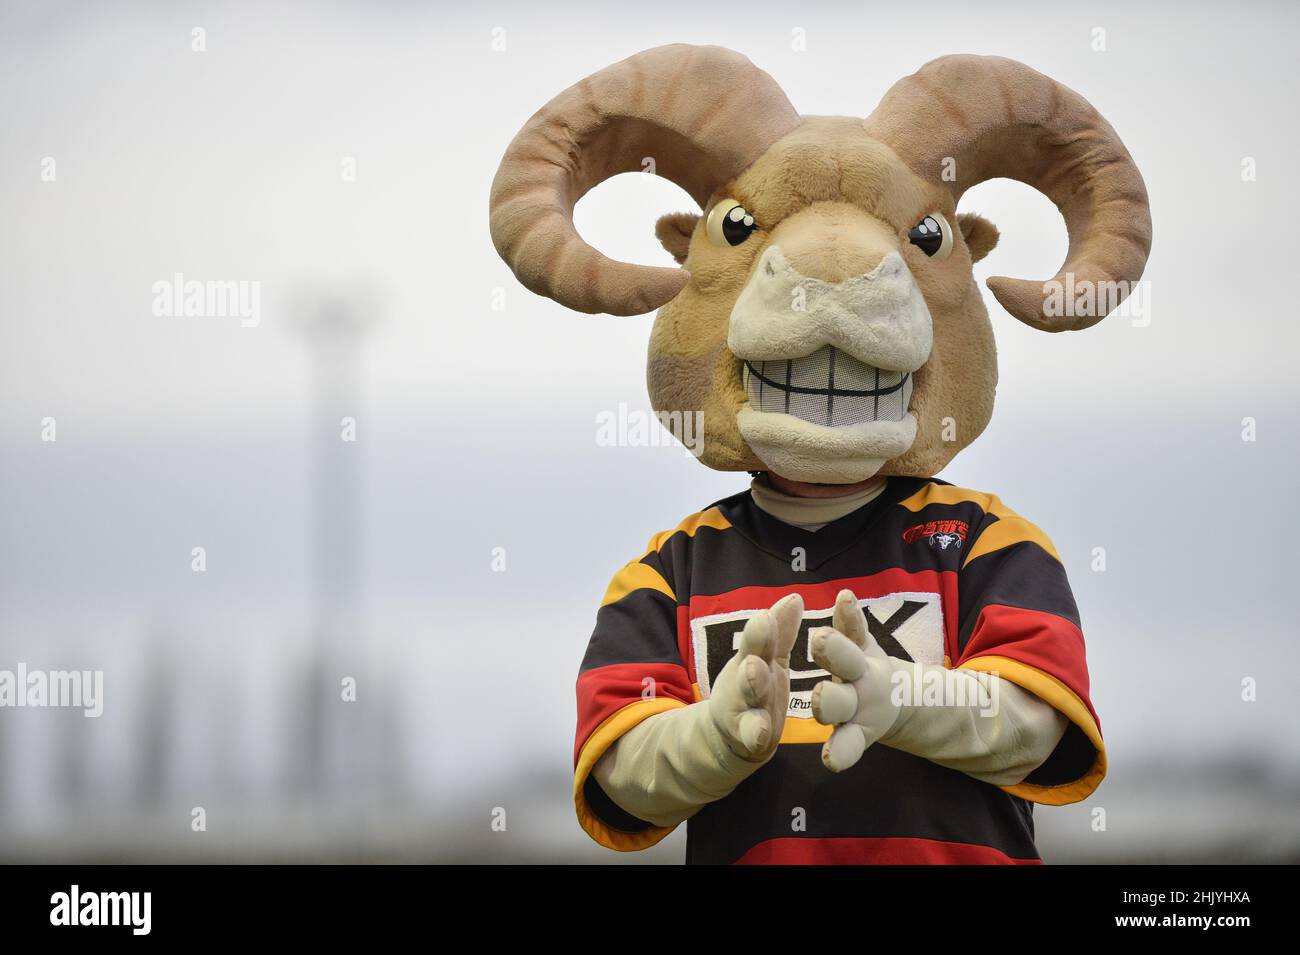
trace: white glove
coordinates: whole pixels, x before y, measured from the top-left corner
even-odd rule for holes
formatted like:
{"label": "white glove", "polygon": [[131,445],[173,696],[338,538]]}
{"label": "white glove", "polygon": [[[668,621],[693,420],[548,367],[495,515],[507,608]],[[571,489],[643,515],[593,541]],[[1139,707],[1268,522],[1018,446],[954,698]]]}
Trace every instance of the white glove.
{"label": "white glove", "polygon": [[822,749],[822,761],[832,771],[839,772],[855,765],[867,748],[889,732],[897,721],[900,709],[892,700],[892,675],[899,661],[888,656],[869,633],[863,611],[855,594],[843,589],[837,596],[832,615],[832,627],[814,628],[810,633],[810,646],[814,662],[832,674],[832,680],[815,685],[811,698],[812,711],[816,721],[836,727]]}
{"label": "white glove", "polygon": [[742,632],[738,649],[713,682],[708,699],[651,716],[626,733],[604,753],[592,771],[604,792],[619,806],[636,817],[660,826],[675,826],[708,803],[724,797],[771,758],[779,743],[788,706],[790,653],[803,615],[803,598],[793,593],[750,618]]}
{"label": "white glove", "polygon": [[712,721],[733,752],[745,759],[762,763],[769,759],[778,746],[788,708],[790,677],[790,654],[797,636],[804,609],[802,597],[796,593],[782,598],[770,610],[757,613],[747,621],[741,635],[739,648],[714,681],[709,698],[702,702],[708,705]]}
{"label": "white glove", "polygon": [[[870,635],[862,608],[853,592],[844,589],[836,598],[831,628],[816,628],[809,634],[813,659],[833,676],[814,687],[811,700],[814,719],[835,727],[822,752],[823,764],[836,773],[855,765],[867,748],[877,741],[998,786],[1016,785],[1049,757],[1069,725],[1064,715],[1033,694],[993,674],[913,663],[889,657]],[[902,681],[918,686],[931,671],[941,671],[945,680],[965,680],[963,699],[974,701],[968,705],[925,706],[915,697],[904,706],[894,688]],[[995,699],[998,705],[990,707],[978,701]]]}

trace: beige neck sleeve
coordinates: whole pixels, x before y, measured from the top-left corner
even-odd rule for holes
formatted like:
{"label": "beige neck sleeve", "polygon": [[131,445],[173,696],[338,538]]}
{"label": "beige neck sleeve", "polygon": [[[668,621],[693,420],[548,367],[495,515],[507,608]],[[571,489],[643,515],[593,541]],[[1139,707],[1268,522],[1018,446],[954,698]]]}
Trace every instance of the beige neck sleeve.
{"label": "beige neck sleeve", "polygon": [[869,503],[881,494],[886,484],[885,477],[878,477],[864,488],[848,496],[829,498],[808,498],[791,496],[774,488],[761,476],[753,479],[751,483],[751,492],[755,504],[766,513],[785,523],[813,532]]}

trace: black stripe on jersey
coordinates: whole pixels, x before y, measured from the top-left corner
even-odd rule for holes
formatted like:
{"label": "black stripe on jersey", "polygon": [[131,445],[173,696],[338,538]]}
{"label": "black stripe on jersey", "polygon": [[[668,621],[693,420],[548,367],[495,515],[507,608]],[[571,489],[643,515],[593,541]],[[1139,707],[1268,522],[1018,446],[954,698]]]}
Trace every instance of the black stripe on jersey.
{"label": "black stripe on jersey", "polygon": [[[721,594],[743,586],[779,586],[869,575],[890,570],[913,572],[959,568],[961,551],[956,548],[940,554],[922,542],[903,544],[902,531],[916,522],[916,514],[894,505],[914,493],[924,481],[893,478],[880,498],[813,533],[784,523],[757,507],[748,491],[715,504],[734,526],[729,530],[705,534],[702,528],[693,542],[683,542],[681,554],[673,553],[673,562],[693,560],[693,573],[677,572],[677,581],[690,581],[689,587],[675,588],[681,602],[686,603],[691,595]],[[802,569],[795,568],[796,554],[803,558]],[[869,550],[860,546],[869,540]]]}
{"label": "black stripe on jersey", "polygon": [[[995,515],[986,512],[976,500],[965,500],[954,503],[934,502],[926,504],[917,511],[900,509],[905,516],[905,526],[910,527],[932,521],[957,520],[966,522],[968,526],[968,538],[962,542],[961,551],[967,554],[983,529],[998,519]],[[940,484],[945,483],[935,481],[928,483]]]}
{"label": "black stripe on jersey", "polygon": [[[1014,859],[1037,859],[1031,806],[1026,801],[962,773],[878,743],[869,748],[855,767],[838,774],[829,774],[821,760],[821,745],[784,744],[764,767],[740,784],[729,797],[706,806],[690,820],[686,861],[697,864],[731,864],[760,842],[776,838],[918,838],[991,847]],[[803,810],[804,831],[792,829],[795,810]]]}
{"label": "black stripe on jersey", "polygon": [[989,605],[1001,605],[1021,609],[1043,611],[1062,617],[1081,629],[1079,614],[1063,565],[1035,542],[1023,541],[977,557],[962,569],[960,580],[958,648],[960,653],[964,651],[982,609]]}
{"label": "black stripe on jersey", "polygon": [[[659,574],[674,594],[680,594],[681,590],[678,585],[678,581],[689,581],[689,576],[680,575],[680,567],[675,560],[666,558],[665,553],[671,554],[682,545],[678,541],[689,541],[689,536],[684,532],[677,532],[666,542],[660,551],[651,551],[641,558],[640,563],[649,567]],[[685,547],[689,553],[689,543]],[[687,601],[682,599],[682,604]]]}
{"label": "black stripe on jersey", "polygon": [[[927,483],[926,479],[890,478],[879,496],[862,507],[814,532],[787,524],[768,514],[755,504],[749,490],[714,504],[732,524],[734,529],[753,545],[788,565],[794,548],[801,548],[807,556],[807,568],[814,570],[862,540],[868,529],[894,505],[910,496]],[[891,567],[898,566],[894,560],[885,565]]]}
{"label": "black stripe on jersey", "polygon": [[1070,722],[1061,740],[1046,761],[1029,774],[1022,783],[1043,786],[1056,786],[1074,782],[1086,776],[1097,760],[1097,750],[1078,725]]}
{"label": "black stripe on jersey", "polygon": [[588,806],[602,822],[613,829],[629,833],[638,833],[652,828],[652,824],[635,816],[618,806],[599,784],[594,773],[588,775],[583,788],[583,793]]}
{"label": "black stripe on jersey", "polygon": [[[693,533],[683,529],[676,529],[662,541],[657,549],[650,549],[639,561],[659,574],[674,594],[681,594],[684,588],[688,589],[691,565],[691,552],[696,538],[707,539],[712,536],[732,533],[729,529],[720,529],[703,523],[693,529]],[[689,593],[678,601],[683,605],[688,602]],[[702,515],[715,505],[710,505],[697,513]]]}
{"label": "black stripe on jersey", "polygon": [[626,663],[682,663],[677,641],[676,604],[664,594],[651,588],[640,588],[627,594],[616,602],[601,607],[597,614],[596,624],[580,668],[580,673],[601,666]]}

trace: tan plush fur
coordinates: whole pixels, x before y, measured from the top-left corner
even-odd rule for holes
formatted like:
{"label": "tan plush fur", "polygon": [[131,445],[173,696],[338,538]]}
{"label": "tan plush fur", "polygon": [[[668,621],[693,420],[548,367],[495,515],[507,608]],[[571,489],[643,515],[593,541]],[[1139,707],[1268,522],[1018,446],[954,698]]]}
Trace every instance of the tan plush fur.
{"label": "tan plush fur", "polygon": [[[901,357],[883,367],[912,372],[915,440],[882,463],[870,458],[911,428],[880,427],[860,446],[845,429],[803,424],[780,435],[780,414],[760,415],[768,459],[801,459],[803,470],[830,482],[852,483],[874,469],[893,475],[932,476],[984,430],[992,411],[998,369],[992,330],[971,266],[995,248],[999,232],[989,221],[955,208],[967,187],[1001,175],[1029,183],[1053,198],[1065,219],[1071,246],[1057,279],[1127,284],[1139,280],[1150,248],[1151,226],[1143,180],[1115,132],[1083,97],[1021,64],[995,57],[949,56],[933,61],[889,90],[868,118],[798,116],[770,77],[730,50],[676,45],[639,54],[578,84],[537,113],[508,149],[493,187],[492,232],[498,248],[526,286],[580,310],[632,314],[662,305],[650,336],[647,376],[652,405],[660,412],[704,412],[704,463],[721,470],[767,469],[742,435],[737,414],[753,419],[742,381],[742,363],[728,346],[729,329],[761,259],[768,270],[773,259],[809,282],[861,289],[862,280],[900,255],[930,317],[932,345],[918,368]],[[655,233],[683,269],[657,269],[612,262],[585,244],[572,228],[572,203],[596,182],[637,165],[645,155],[659,160],[657,172],[679,182],[701,203],[705,216],[679,212],[659,219]],[[1054,316],[1047,311],[1048,288],[1041,282],[997,277],[988,283],[1003,306],[1022,322],[1050,331],[1087,327],[1105,314]],[[722,199],[739,202],[756,228],[739,246],[709,238],[707,213]],[[908,240],[909,229],[936,212],[954,226],[949,257],[929,257]],[[770,440],[789,441],[773,453]]]}
{"label": "tan plush fur", "polygon": [[[1063,281],[1068,273],[1090,282],[1136,281],[1141,274],[1151,247],[1152,230],[1146,188],[1139,172],[1115,131],[1091,104],[1072,90],[1016,61],[992,56],[955,55],[938,58],[892,86],[866,122],[871,135],[889,143],[918,175],[937,182],[951,161],[949,186],[956,200],[974,184],[1002,176],[1028,183],[1052,199],[1064,216],[1071,241],[1065,262],[1053,280]],[[1045,315],[1043,282],[994,276],[988,283],[998,301],[1020,321],[1051,332],[1087,327],[1105,318],[1105,312],[1070,316]],[[942,129],[943,135],[920,135],[918,131]]]}
{"label": "tan plush fur", "polygon": [[679,264],[684,264],[694,227],[701,217],[693,213],[671,213],[660,218],[656,223],[655,230],[656,236],[664,247]]}
{"label": "tan plush fur", "polygon": [[[647,158],[653,161],[656,173],[681,185],[702,204],[717,183],[749,165],[770,143],[796,125],[799,118],[775,82],[740,54],[720,48],[675,44],[644,51],[607,68],[564,91],[532,116],[508,147],[492,183],[489,224],[495,246],[525,286],[581,311],[627,315],[653,310],[679,292],[685,278],[678,270],[633,265],[610,260],[582,241],[571,223],[574,205],[593,186],[619,172],[644,170]],[[715,122],[719,114],[729,117],[726,125]]]}
{"label": "tan plush fur", "polygon": [[[797,255],[809,273],[833,282],[872,268],[889,244],[903,256],[928,305],[935,325],[932,355],[917,373],[912,405],[919,429],[911,450],[882,468],[884,474],[933,474],[985,428],[990,417],[997,374],[993,337],[986,309],[971,272],[971,256],[962,240],[944,262],[933,262],[907,241],[907,231],[926,214],[937,210],[955,221],[952,197],[945,189],[922,182],[886,146],[870,139],[859,119],[807,117],[800,127],[771,147],[750,169],[717,192],[740,202],[760,224],[776,223],[772,232],[758,233],[736,248],[714,245],[705,234],[703,219],[696,226],[686,263],[692,281],[659,312],[650,340],[648,382],[652,404],[660,411],[703,409],[705,430],[704,463],[722,470],[766,470],[741,438],[734,417],[748,401],[741,383],[740,362],[725,346],[732,306],[766,245],[790,232]],[[944,418],[955,419],[956,441],[942,441]]]}
{"label": "tan plush fur", "polygon": [[957,219],[961,231],[973,263],[981,260],[996,247],[999,237],[998,229],[989,221],[978,215],[971,213],[959,213]]}

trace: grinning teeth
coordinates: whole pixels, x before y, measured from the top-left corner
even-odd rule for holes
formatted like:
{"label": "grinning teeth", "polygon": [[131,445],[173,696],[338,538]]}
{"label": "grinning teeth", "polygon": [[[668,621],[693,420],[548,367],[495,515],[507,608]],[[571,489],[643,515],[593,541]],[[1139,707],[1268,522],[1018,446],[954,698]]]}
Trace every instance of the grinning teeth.
{"label": "grinning teeth", "polygon": [[818,425],[836,427],[879,421],[899,421],[906,415],[912,394],[912,374],[881,369],[864,363],[840,350],[827,346],[803,358],[744,362],[744,382],[751,407],[763,412],[786,413]]}

